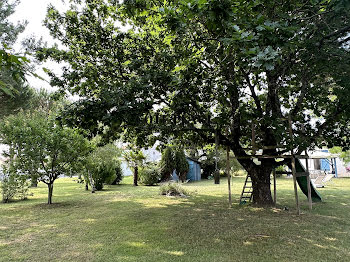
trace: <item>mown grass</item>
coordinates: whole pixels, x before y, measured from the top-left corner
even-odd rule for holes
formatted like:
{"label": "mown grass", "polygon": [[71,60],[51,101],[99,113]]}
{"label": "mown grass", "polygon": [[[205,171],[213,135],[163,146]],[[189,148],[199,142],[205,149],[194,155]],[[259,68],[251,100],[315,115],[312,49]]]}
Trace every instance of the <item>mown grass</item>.
{"label": "mown grass", "polygon": [[147,262],[170,261],[213,261],[217,262],[232,261],[350,261],[350,179],[334,179],[332,184],[320,190],[325,202],[315,204],[312,212],[308,212],[307,199],[300,193],[303,215],[297,216],[295,210],[293,187],[291,179],[282,178],[277,180],[279,207],[266,209],[249,206],[239,206],[238,201],[244,178],[236,176],[233,180],[233,207],[229,209],[227,202],[227,183],[224,179],[220,185],[214,185],[212,180],[185,184],[186,188],[194,193],[188,198],[172,198],[158,195],[159,187],[133,187],[129,176],[118,186],[107,186],[104,191],[93,194],[84,190],[84,186],[67,178],[56,180],[54,190],[54,204],[50,206],[46,205],[47,189],[43,184],[31,191],[35,194],[26,201],[0,204],[0,261],[143,261]]}

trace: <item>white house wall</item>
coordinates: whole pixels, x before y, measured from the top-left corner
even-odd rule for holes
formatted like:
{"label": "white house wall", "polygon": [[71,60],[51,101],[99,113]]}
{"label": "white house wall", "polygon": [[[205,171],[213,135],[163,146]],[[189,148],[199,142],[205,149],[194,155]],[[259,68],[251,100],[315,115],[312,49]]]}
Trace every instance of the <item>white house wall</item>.
{"label": "white house wall", "polygon": [[[338,177],[350,177],[350,172],[347,172],[345,163],[339,158],[336,158],[336,164]],[[317,150],[313,152],[309,152],[309,156],[311,157],[316,156],[319,158],[319,157],[324,155],[326,159],[330,154],[331,153],[323,152],[319,151],[321,150]],[[310,171],[315,170],[315,164],[314,159],[308,159],[309,169]],[[304,167],[306,167],[306,159],[300,159],[300,160]]]}

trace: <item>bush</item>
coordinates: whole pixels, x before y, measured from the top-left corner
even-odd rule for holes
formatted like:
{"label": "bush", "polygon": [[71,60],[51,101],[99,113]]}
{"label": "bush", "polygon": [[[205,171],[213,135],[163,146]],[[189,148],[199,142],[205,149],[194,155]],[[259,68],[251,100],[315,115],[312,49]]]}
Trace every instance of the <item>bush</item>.
{"label": "bush", "polygon": [[226,170],[225,171],[223,170],[219,170],[220,176],[220,177],[224,178],[228,176]]}
{"label": "bush", "polygon": [[186,157],[185,153],[183,149],[179,149],[175,152],[175,156],[174,158],[175,162],[175,166],[176,172],[180,180],[183,182],[186,180],[186,176],[189,170],[189,164],[186,158]]}
{"label": "bush", "polygon": [[172,196],[178,196],[185,197],[189,195],[189,191],[188,191],[181,186],[181,184],[177,183],[166,183],[168,184],[163,184],[160,188],[160,193],[161,195]]}
{"label": "bush", "polygon": [[138,178],[140,183],[149,186],[157,184],[160,180],[161,178],[161,174],[160,169],[156,166],[150,166],[148,167],[147,167],[140,169],[139,176]]}
{"label": "bush", "polygon": [[23,200],[27,199],[29,190],[29,184],[25,176],[17,175],[19,174],[9,172],[8,170],[4,169],[3,178],[1,182],[2,202],[7,203],[14,199],[16,197],[17,197],[22,200]]}
{"label": "bush", "polygon": [[111,185],[115,185],[119,184],[122,180],[123,178],[123,174],[120,162],[118,161],[116,161],[115,169],[114,172],[115,170],[115,175],[111,176],[110,180],[108,181],[106,182]]}
{"label": "bush", "polygon": [[3,203],[7,203],[11,201],[15,196],[17,192],[17,181],[12,177],[14,176],[9,176],[8,174],[4,174],[4,177],[1,182],[2,200]]}
{"label": "bush", "polygon": [[123,176],[120,162],[117,157],[120,156],[120,150],[112,144],[108,144],[108,145],[101,147],[96,148],[85,160],[85,166],[86,172],[84,175],[85,180],[91,185],[93,190],[102,190],[105,183],[110,184],[118,184],[122,180]]}
{"label": "bush", "polygon": [[233,176],[247,176],[247,172],[246,171],[242,169],[242,170],[235,171],[233,172]]}
{"label": "bush", "polygon": [[171,147],[167,147],[162,153],[162,157],[160,162],[161,170],[161,180],[163,181],[167,181],[170,179],[173,172],[176,167],[175,164],[174,157],[174,153]]}
{"label": "bush", "polygon": [[91,176],[93,180],[94,184],[96,190],[102,190],[103,188],[104,183],[108,183],[109,184],[113,182],[117,179],[119,184],[121,180],[122,176],[121,177],[121,172],[117,171],[119,172],[119,177],[116,178],[116,171],[120,166],[119,162],[115,160],[111,160],[110,162],[96,162],[91,165],[90,166],[89,171],[91,172]]}
{"label": "bush", "polygon": [[25,200],[27,199],[29,194],[29,190],[30,184],[25,176],[18,176],[17,179],[17,197],[21,199],[21,200]]}
{"label": "bush", "polygon": [[283,166],[279,166],[275,169],[276,171],[276,177],[282,177],[282,174],[278,174],[277,171],[284,172],[285,172],[286,168],[286,167],[284,164]]}

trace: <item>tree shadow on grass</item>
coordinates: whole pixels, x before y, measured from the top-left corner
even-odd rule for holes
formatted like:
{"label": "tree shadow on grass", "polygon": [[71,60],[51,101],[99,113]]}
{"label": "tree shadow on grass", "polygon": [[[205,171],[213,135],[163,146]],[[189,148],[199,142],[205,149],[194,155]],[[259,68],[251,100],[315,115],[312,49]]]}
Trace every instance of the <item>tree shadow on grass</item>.
{"label": "tree shadow on grass", "polygon": [[[116,243],[111,243],[110,247],[104,247],[101,251],[113,254],[114,258],[125,259],[119,261],[142,261],[151,261],[156,258],[160,261],[233,261],[244,261],[248,260],[255,261],[274,261],[273,257],[278,258],[282,261],[299,261],[309,257],[309,261],[321,261],[326,257],[330,258],[336,252],[346,258],[350,258],[348,250],[336,248],[337,241],[330,243],[330,239],[339,239],[332,232],[336,228],[332,226],[325,231],[324,226],[334,222],[332,217],[328,217],[317,225],[314,225],[314,220],[320,217],[307,214],[301,217],[294,215],[294,212],[274,212],[273,209],[249,207],[241,207],[237,205],[230,209],[226,208],[226,197],[205,196],[205,202],[202,195],[184,200],[175,199],[171,200],[164,198],[164,204],[151,206],[130,201],[119,203],[109,204],[110,208],[132,207],[132,209],[125,213],[123,219],[128,227],[128,236]],[[95,220],[96,227],[107,221]],[[112,230],[117,228],[110,224]],[[306,231],[311,227],[312,231]]]}
{"label": "tree shadow on grass", "polygon": [[[25,260],[41,261],[50,256],[59,261],[69,260],[80,261],[82,257],[87,261],[153,261],[264,261],[343,261],[350,260],[349,245],[349,224],[342,204],[332,197],[328,198],[330,202],[317,206],[317,210],[296,217],[294,207],[285,212],[274,208],[259,208],[252,206],[238,206],[239,193],[234,194],[234,205],[229,210],[226,195],[220,196],[197,194],[188,198],[168,198],[151,191],[145,196],[141,194],[147,188],[139,188],[135,191],[118,191],[119,185],[113,187],[114,194],[93,194],[89,197],[77,200],[60,200],[51,206],[43,203],[27,206],[26,213],[30,213],[32,217],[29,221],[35,220],[44,228],[50,228],[50,230],[39,232],[31,243],[27,241],[32,223],[22,223],[20,235],[26,240],[25,245],[14,244],[7,247],[12,254],[27,252]],[[286,205],[294,205],[292,189],[281,189],[279,195],[284,195],[285,199],[277,198]],[[304,211],[308,209],[305,198],[302,203]],[[131,185],[125,185],[125,189],[131,188]],[[34,250],[41,250],[40,256]],[[340,194],[330,190],[330,194]]]}

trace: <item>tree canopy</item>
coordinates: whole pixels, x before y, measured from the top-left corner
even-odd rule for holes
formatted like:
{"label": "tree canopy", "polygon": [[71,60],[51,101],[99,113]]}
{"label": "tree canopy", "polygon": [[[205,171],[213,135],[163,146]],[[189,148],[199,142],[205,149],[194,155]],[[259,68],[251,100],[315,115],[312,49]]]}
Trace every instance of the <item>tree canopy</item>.
{"label": "tree canopy", "polygon": [[[27,109],[30,103],[31,98],[33,98],[34,92],[26,82],[26,75],[34,70],[28,59],[28,53],[19,53],[14,51],[13,46],[18,40],[18,36],[26,29],[27,21],[12,23],[8,18],[14,13],[19,1],[11,1],[5,0],[0,2],[0,102],[1,106],[0,111],[0,118],[15,112],[21,109]],[[37,45],[33,37],[27,39],[22,42],[22,46],[29,51],[33,51]]]}
{"label": "tree canopy", "polygon": [[47,112],[20,112],[17,114],[6,117],[0,126],[0,143],[8,145],[7,155],[9,159],[9,163],[14,166],[14,170],[19,174],[28,178],[33,177],[48,185],[48,204],[52,204],[53,183],[60,175],[73,175],[77,170],[79,161],[90,151],[90,143],[75,129],[60,126],[56,123],[53,115],[48,116]]}
{"label": "tree canopy", "polygon": [[[127,135],[142,137],[144,141],[157,130],[160,135],[192,136],[207,143],[214,143],[214,128],[221,144],[227,146],[238,156],[248,156],[252,150],[246,149],[251,143],[253,125],[256,145],[264,154],[280,155],[294,148],[298,152],[321,145],[349,147],[349,137],[350,54],[349,50],[350,36],[350,3],[344,0],[286,1],[279,2],[268,0],[243,1],[239,0],[193,0],[171,1],[126,0],[119,4],[115,1],[92,0],[72,1],[71,9],[61,14],[53,7],[49,8],[45,23],[54,37],[62,42],[64,49],[55,47],[43,49],[37,54],[40,59],[51,59],[68,62],[61,76],[51,75],[53,84],[80,96],[81,100],[68,107],[64,116],[67,123],[80,126],[95,133],[108,130],[111,135],[127,131]],[[261,159],[259,166],[250,159],[241,159],[240,162],[252,177],[254,202],[261,204],[272,204],[269,184],[269,175],[272,169],[282,163],[269,159]],[[144,118],[155,113],[179,120],[187,128],[175,128],[174,122],[163,125],[170,128],[146,129]],[[293,137],[289,137],[288,118],[292,120]]]}
{"label": "tree canopy", "polygon": [[29,61],[24,55],[15,54],[11,48],[16,41],[17,41],[18,35],[24,31],[28,21],[20,22],[16,24],[12,23],[8,19],[15,11],[16,6],[18,5],[19,1],[11,1],[5,0],[0,2],[0,69],[0,94],[1,96],[5,95],[12,96],[16,93],[16,87],[14,82],[21,82],[24,80],[25,76],[26,67]]}

